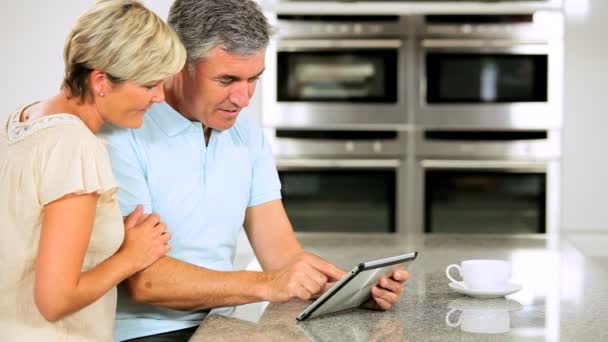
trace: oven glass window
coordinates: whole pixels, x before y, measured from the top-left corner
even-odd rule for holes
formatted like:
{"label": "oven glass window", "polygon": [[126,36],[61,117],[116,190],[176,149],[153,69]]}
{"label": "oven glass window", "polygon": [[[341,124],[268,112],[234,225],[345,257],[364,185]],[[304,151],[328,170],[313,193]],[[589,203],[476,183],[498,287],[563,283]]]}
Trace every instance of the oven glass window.
{"label": "oven glass window", "polygon": [[440,232],[445,233],[545,233],[546,183],[546,173],[520,173],[500,172],[428,170],[425,174],[425,231],[432,233]]}
{"label": "oven glass window", "polygon": [[277,66],[277,83],[278,101],[307,101],[330,102],[378,102],[395,103],[397,99],[397,50],[376,50],[372,51],[362,50],[339,50],[341,51],[289,52],[279,52]]}
{"label": "oven glass window", "polygon": [[547,55],[479,54],[431,53],[427,53],[426,58],[427,92],[426,99],[428,104],[449,103],[494,103],[517,102],[547,102]]}
{"label": "oven glass window", "polygon": [[396,170],[328,170],[324,169],[311,171],[280,171],[279,175],[282,183],[282,200],[295,231],[340,232],[395,232],[396,184]]}

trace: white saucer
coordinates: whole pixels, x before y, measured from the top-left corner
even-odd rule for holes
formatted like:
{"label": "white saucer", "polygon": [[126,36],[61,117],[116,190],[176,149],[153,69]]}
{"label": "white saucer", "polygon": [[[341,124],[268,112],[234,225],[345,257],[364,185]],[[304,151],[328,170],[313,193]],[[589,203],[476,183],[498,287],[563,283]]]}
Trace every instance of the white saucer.
{"label": "white saucer", "polygon": [[522,304],[513,299],[504,298],[482,299],[471,298],[464,296],[456,299],[449,303],[448,307],[451,309],[465,311],[517,311],[523,309]]}
{"label": "white saucer", "polygon": [[521,284],[509,283],[507,287],[503,289],[499,290],[488,290],[468,289],[457,283],[449,282],[449,287],[456,292],[469,296],[477,298],[494,298],[503,297],[510,294],[514,293],[522,289]]}

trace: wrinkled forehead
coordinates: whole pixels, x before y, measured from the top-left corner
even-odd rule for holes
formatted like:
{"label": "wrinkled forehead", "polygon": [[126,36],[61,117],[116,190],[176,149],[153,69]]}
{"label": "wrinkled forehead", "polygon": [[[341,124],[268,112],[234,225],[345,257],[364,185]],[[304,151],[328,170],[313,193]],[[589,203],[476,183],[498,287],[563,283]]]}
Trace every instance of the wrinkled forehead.
{"label": "wrinkled forehead", "polygon": [[222,75],[227,75],[236,78],[241,78],[246,79],[258,76],[263,73],[265,66],[266,49],[262,49],[254,54],[246,55],[242,55],[228,52],[218,47],[211,51],[209,55],[204,58],[199,59],[194,66],[197,75],[204,75],[216,77]]}

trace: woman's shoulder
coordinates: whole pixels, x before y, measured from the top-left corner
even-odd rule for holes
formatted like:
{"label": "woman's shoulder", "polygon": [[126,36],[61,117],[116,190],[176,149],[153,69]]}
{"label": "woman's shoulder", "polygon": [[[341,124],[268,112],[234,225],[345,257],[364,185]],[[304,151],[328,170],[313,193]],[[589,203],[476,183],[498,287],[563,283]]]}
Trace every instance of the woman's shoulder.
{"label": "woman's shoulder", "polygon": [[85,160],[107,160],[107,152],[106,143],[95,135],[78,117],[70,114],[53,114],[30,123],[30,125],[24,125],[21,129],[14,133],[13,137],[9,137],[10,144],[18,145],[23,143],[23,148],[29,150],[33,153],[32,157],[37,159],[39,162],[48,161],[56,161],[80,159]]}
{"label": "woman's shoulder", "polygon": [[95,136],[79,118],[71,114],[63,113],[48,115],[41,117],[31,121],[23,122],[19,120],[19,112],[15,112],[9,117],[6,125],[6,129],[9,143],[18,143],[29,139],[42,140],[53,140],[59,138],[63,140],[73,140],[82,144],[87,144],[95,142]]}
{"label": "woman's shoulder", "polygon": [[93,132],[76,116],[69,114],[53,114],[47,124],[41,124],[39,128],[34,127],[34,130],[39,129],[41,134],[46,134],[49,136],[59,136],[66,139],[78,140],[83,143],[94,142],[99,140]]}

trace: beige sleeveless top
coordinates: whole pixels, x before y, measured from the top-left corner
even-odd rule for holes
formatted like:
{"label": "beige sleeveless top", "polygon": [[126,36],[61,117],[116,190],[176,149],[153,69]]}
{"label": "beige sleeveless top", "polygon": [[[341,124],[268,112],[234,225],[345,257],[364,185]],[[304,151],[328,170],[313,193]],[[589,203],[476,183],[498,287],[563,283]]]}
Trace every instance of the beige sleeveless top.
{"label": "beige sleeveless top", "polygon": [[115,253],[122,243],[124,231],[121,214],[115,197],[117,186],[111,171],[109,158],[104,143],[91,132],[78,117],[67,114],[48,115],[26,123],[19,122],[20,111],[12,114],[0,125],[0,265],[0,341],[112,341],[116,302],[116,289],[114,288],[92,304],[54,323],[47,322],[34,304],[34,290],[35,266],[42,219],[45,205],[69,193],[100,193],[94,225],[90,242],[83,265],[83,271],[93,267]]}

